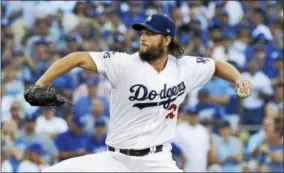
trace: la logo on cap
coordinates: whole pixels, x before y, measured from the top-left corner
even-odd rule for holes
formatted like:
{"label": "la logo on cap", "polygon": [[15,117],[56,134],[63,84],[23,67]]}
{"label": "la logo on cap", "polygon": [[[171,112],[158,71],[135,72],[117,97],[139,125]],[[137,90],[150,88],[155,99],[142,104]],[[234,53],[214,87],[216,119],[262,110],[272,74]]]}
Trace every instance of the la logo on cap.
{"label": "la logo on cap", "polygon": [[150,16],[145,20],[149,22],[152,20],[152,15]]}
{"label": "la logo on cap", "polygon": [[166,31],[169,32],[170,32],[170,29],[168,27]]}

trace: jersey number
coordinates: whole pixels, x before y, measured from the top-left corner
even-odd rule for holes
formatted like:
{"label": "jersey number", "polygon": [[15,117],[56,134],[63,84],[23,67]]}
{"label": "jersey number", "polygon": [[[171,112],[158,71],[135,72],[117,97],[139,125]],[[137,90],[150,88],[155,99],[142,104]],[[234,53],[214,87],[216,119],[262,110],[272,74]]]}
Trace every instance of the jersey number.
{"label": "jersey number", "polygon": [[166,117],[166,119],[170,118],[168,119],[173,119],[175,116],[174,111],[176,111],[177,107],[177,105],[175,104],[171,104],[168,109],[170,111],[171,111]]}

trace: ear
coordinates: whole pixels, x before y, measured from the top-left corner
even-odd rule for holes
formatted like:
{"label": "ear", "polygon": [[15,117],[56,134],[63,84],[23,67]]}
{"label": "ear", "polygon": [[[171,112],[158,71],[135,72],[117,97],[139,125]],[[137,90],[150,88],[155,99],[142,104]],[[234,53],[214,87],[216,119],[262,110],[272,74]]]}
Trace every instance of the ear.
{"label": "ear", "polygon": [[171,41],[171,37],[170,36],[166,36],[166,38],[165,36],[163,40],[164,42],[164,46],[167,47],[168,47]]}

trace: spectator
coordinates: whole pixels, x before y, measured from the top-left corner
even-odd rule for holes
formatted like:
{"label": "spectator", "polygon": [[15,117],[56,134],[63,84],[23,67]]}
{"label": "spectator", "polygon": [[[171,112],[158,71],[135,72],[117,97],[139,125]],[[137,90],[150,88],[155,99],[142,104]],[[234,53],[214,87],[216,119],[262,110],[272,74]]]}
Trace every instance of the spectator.
{"label": "spectator", "polygon": [[42,157],[44,153],[44,149],[43,148],[40,144],[36,143],[33,143],[29,145],[26,150],[27,150],[26,152],[27,156],[26,159],[21,162],[19,166],[18,172],[40,172],[45,168],[49,166],[44,162],[44,161]]}
{"label": "spectator", "polygon": [[1,132],[2,130],[1,137],[1,145],[3,145],[4,155],[4,159],[6,159],[6,166],[9,167],[11,167],[8,165],[11,165],[13,172],[17,172],[16,171],[18,167],[18,163],[23,159],[24,153],[24,152],[17,148],[17,144],[15,141],[17,137],[19,134],[16,122],[12,120],[8,120],[10,121],[5,121],[2,125],[2,127]]}
{"label": "spectator", "polygon": [[225,121],[220,125],[220,136],[217,140],[217,163],[221,165],[225,173],[226,172],[240,172],[241,170],[241,166],[240,164],[242,160],[243,153],[242,144],[239,140],[239,139],[234,136],[232,136],[231,132],[231,128],[229,122]]}
{"label": "spectator", "polygon": [[185,53],[183,54],[188,55],[199,56],[203,56],[203,55],[205,51],[205,46],[203,44],[201,39],[199,35],[200,35],[199,32],[201,31],[195,31],[194,33],[194,31],[190,33],[190,39],[191,39],[189,44],[185,47]]}
{"label": "spectator", "polygon": [[43,158],[44,158],[45,161],[50,164],[53,164],[57,157],[58,152],[54,143],[51,139],[46,136],[44,136],[35,132],[36,121],[37,117],[36,114],[32,114],[34,115],[27,115],[25,118],[24,128],[22,132],[20,134],[15,143],[16,143],[17,148],[24,152],[27,147],[31,144],[34,143],[40,143],[43,147],[46,152]]}
{"label": "spectator", "polygon": [[103,114],[104,106],[101,100],[96,98],[92,100],[92,110],[91,114],[87,114],[85,118],[86,124],[85,128],[84,128],[87,133],[92,134],[94,130],[94,125],[97,120],[101,120],[105,122],[106,127],[108,127],[109,118],[105,115]]}
{"label": "spectator", "polygon": [[[185,165],[185,171],[189,171],[198,172],[206,171],[207,163],[207,159],[209,148],[209,136],[208,132],[205,127],[202,126],[199,122],[199,114],[197,109],[191,107],[187,107],[185,111],[185,121],[182,122],[178,124],[176,132],[176,136],[174,140],[174,143],[180,147],[185,154],[188,161]],[[192,136],[189,139],[188,136]],[[191,140],[191,139],[195,139],[196,140]]]}
{"label": "spectator", "polygon": [[250,39],[250,32],[249,23],[248,21],[244,21],[239,25],[237,33],[237,38],[233,41],[228,59],[229,60],[236,63],[236,67],[239,69],[244,70],[247,64],[246,63],[246,57],[248,52],[250,48],[250,46],[249,44],[251,40]]}
{"label": "spectator", "polygon": [[1,113],[1,122],[3,122],[7,120],[10,120],[12,118],[11,115],[11,107],[14,101],[13,97],[9,95],[6,95],[4,87],[1,87],[1,106],[2,104]]}
{"label": "spectator", "polygon": [[80,46],[80,36],[75,34],[71,34],[66,37],[67,46],[66,50],[66,54],[78,51],[82,51],[82,48]]}
{"label": "spectator", "polygon": [[108,99],[103,96],[97,95],[98,90],[98,86],[100,79],[97,77],[92,76],[87,78],[86,83],[87,90],[88,95],[86,96],[83,95],[76,100],[75,99],[75,104],[74,111],[75,111],[77,115],[84,116],[88,114],[91,114],[92,105],[92,101],[94,98],[98,98],[101,99],[104,105],[104,110],[103,114],[109,116],[109,104]]}
{"label": "spectator", "polygon": [[262,9],[258,8],[254,8],[252,14],[251,19],[250,19],[254,26],[255,27],[253,31],[252,30],[252,35],[253,37],[257,37],[259,34],[263,34],[267,40],[272,40],[272,34],[270,29],[264,24],[265,20],[265,13]]}
{"label": "spectator", "polygon": [[1,168],[1,172],[14,172],[13,169],[13,167],[11,161],[9,160],[10,156],[9,147],[7,147],[7,144],[3,141],[1,139],[1,162],[0,164]]}
{"label": "spectator", "polygon": [[259,152],[259,148],[264,141],[268,138],[268,134],[273,130],[273,118],[271,117],[266,117],[263,122],[262,128],[256,133],[251,136],[248,142],[248,153],[249,153],[251,157],[250,158],[251,160],[255,160],[257,154],[258,156]]}
{"label": "spectator", "polygon": [[222,79],[216,77],[212,77],[212,78],[208,83],[203,86],[204,89],[208,90],[208,91],[210,95],[210,101],[219,105],[225,105],[228,103],[229,99],[229,94],[231,86],[230,86],[228,82],[227,82]]}
{"label": "spectator", "polygon": [[[31,56],[37,60],[38,61],[36,61],[38,68],[43,71],[40,71],[41,75],[46,69],[51,55],[50,53],[49,46],[51,42],[45,39],[40,39],[36,41],[35,40],[34,46],[35,44],[35,55],[33,56]],[[38,66],[43,66],[41,67]]]}
{"label": "spectator", "polygon": [[178,167],[179,168],[183,170],[183,168],[184,170],[187,162],[187,159],[185,153],[180,149],[182,148],[178,147],[175,143],[172,143],[172,148],[171,153],[172,151],[173,160],[175,160]]}
{"label": "spectator", "polygon": [[66,122],[63,118],[57,117],[55,115],[51,108],[46,107],[42,107],[44,108],[41,108],[41,116],[38,117],[36,121],[36,125],[35,130],[38,134],[49,137],[49,138],[53,139],[59,134],[64,132],[68,130],[68,127]]}
{"label": "spectator", "polygon": [[93,148],[93,152],[96,153],[103,151],[106,151],[107,147],[105,142],[106,140],[107,132],[106,125],[107,125],[105,121],[103,120],[95,120],[93,126],[94,124],[93,136],[92,134],[91,143]]}
{"label": "spectator", "polygon": [[16,70],[17,70],[17,74],[16,75],[18,79],[25,81],[31,81],[32,79],[32,72],[34,72],[36,68],[36,66],[35,61],[27,54],[29,53],[24,53],[22,49],[18,48],[14,48],[10,51],[12,51],[13,62],[12,63]]}
{"label": "spectator", "polygon": [[[273,39],[274,44],[275,42],[275,47],[280,49],[283,48],[283,37],[282,26],[283,20],[282,22],[280,18],[278,19],[274,19],[274,21],[271,21],[270,24],[269,28],[270,28],[272,33]],[[272,6],[271,11],[275,12],[274,8]],[[278,17],[277,14],[276,16]],[[282,12],[283,14],[283,11]]]}
{"label": "spectator", "polygon": [[219,21],[220,26],[222,29],[222,33],[226,36],[232,39],[233,38],[235,38],[237,29],[235,25],[231,25],[229,22],[229,16],[227,12],[226,11],[222,11],[224,12],[221,12],[220,16],[218,16],[220,20]]}
{"label": "spectator", "polygon": [[274,65],[276,73],[274,77],[272,78],[271,83],[272,81],[272,86],[276,86],[280,84],[282,84],[283,86],[284,82],[283,80],[284,76],[283,61],[284,60],[283,55],[278,55],[278,57],[276,57],[274,61]]}
{"label": "spectator", "polygon": [[198,93],[198,102],[196,106],[196,110],[197,109],[199,114],[200,120],[208,120],[212,122],[213,124],[213,132],[218,132],[218,123],[225,118],[225,112],[224,108],[214,103],[210,102],[210,95],[207,89],[201,89]]}
{"label": "spectator", "polygon": [[19,94],[23,94],[24,92],[24,85],[23,81],[20,80],[16,78],[16,75],[17,71],[13,65],[7,65],[5,69],[3,81],[3,85],[5,92],[5,94],[9,95],[13,97],[15,97]]}
{"label": "spectator", "polygon": [[126,3],[123,3],[120,5],[121,9],[121,16],[123,20],[123,21],[127,27],[129,27],[134,23],[141,22],[145,19],[146,15],[143,11],[142,1],[130,1]]}
{"label": "spectator", "polygon": [[[208,120],[205,120],[201,121],[201,124],[206,127],[207,131],[208,131],[210,144],[208,155],[207,162],[207,167],[209,171],[212,167],[214,167],[213,168],[217,166],[218,167],[217,162],[216,163],[217,157],[217,141],[218,135],[214,133],[213,132],[213,125],[212,121]],[[222,172],[222,167],[221,170]]]}
{"label": "spectator", "polygon": [[[30,52],[30,53],[32,57],[36,57],[36,52],[35,50],[37,42],[38,42],[43,39],[48,41],[49,42],[53,42],[55,41],[53,37],[50,33],[50,27],[48,24],[47,18],[46,17],[44,18],[36,18],[35,20],[33,33],[31,37],[26,41],[26,44],[25,51]],[[38,47],[37,49],[39,49]]]}
{"label": "spectator", "polygon": [[280,84],[280,85],[274,87],[274,96],[272,100],[266,104],[265,110],[266,116],[275,118],[276,117],[280,114],[281,111],[283,111],[283,85]]}
{"label": "spectator", "polygon": [[284,153],[283,144],[283,124],[275,122],[275,126],[271,132],[268,136],[268,141],[263,143],[260,147],[259,164],[260,162],[260,171],[280,172],[283,172],[283,158],[284,156],[283,151]]}
{"label": "spectator", "polygon": [[243,105],[244,111],[242,119],[242,123],[245,124],[261,124],[263,120],[265,112],[264,109],[265,100],[269,98],[273,93],[273,92],[269,78],[263,73],[264,72],[258,71],[259,67],[258,62],[254,59],[253,59],[249,62],[248,67],[248,71],[242,74],[244,78],[250,81],[251,81],[253,88],[251,95],[249,98],[243,100]]}
{"label": "spectator", "polygon": [[23,122],[24,116],[23,111],[21,109],[20,104],[16,101],[12,103],[10,111],[11,112],[11,116],[12,120],[14,120],[16,123],[19,129],[23,129],[22,128],[24,124],[24,120]]}
{"label": "spectator", "polygon": [[[222,60],[227,61],[229,56],[229,54],[228,45],[226,41],[227,39],[226,37],[222,35],[221,37],[220,35],[220,37],[213,40],[214,44],[212,54],[212,58],[218,60]],[[221,30],[220,31],[221,33]]]}
{"label": "spectator", "polygon": [[59,152],[59,153],[58,157],[60,161],[70,158],[84,155],[92,152],[92,149],[89,148],[90,144],[90,136],[84,133],[83,129],[85,125],[83,118],[84,117],[76,116],[70,117],[72,116],[68,117],[68,121],[69,130],[65,132],[58,135],[54,140]]}

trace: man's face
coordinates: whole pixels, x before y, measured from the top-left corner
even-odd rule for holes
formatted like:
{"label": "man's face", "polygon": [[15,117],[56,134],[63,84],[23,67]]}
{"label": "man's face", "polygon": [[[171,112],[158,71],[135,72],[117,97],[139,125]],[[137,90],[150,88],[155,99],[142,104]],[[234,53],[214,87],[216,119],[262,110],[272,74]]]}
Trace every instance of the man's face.
{"label": "man's face", "polygon": [[29,120],[30,121],[26,121],[25,124],[25,128],[26,132],[33,133],[35,130],[35,121]]}
{"label": "man's face", "polygon": [[51,109],[46,108],[42,110],[42,113],[44,117],[48,120],[50,120],[54,115],[54,114]]}
{"label": "man's face", "polygon": [[283,101],[283,88],[281,87],[276,87],[275,92],[275,98],[280,101]]}
{"label": "man's face", "polygon": [[77,125],[75,125],[77,124],[73,122],[72,118],[69,118],[68,121],[69,128],[71,132],[78,134],[81,133],[82,129],[83,128],[81,128]]}
{"label": "man's face", "polygon": [[11,114],[13,118],[18,119],[20,118],[20,105],[18,103],[14,102],[11,106]]}
{"label": "man's face", "polygon": [[33,162],[37,163],[37,164],[41,162],[41,156],[37,153],[32,151],[30,154],[30,158]]}
{"label": "man's face", "polygon": [[248,65],[248,70],[251,74],[252,73],[256,72],[258,68],[258,64],[256,60],[251,60]]}
{"label": "man's face", "polygon": [[141,59],[147,62],[152,62],[158,59],[165,51],[163,43],[163,36],[159,34],[156,34],[146,30],[142,30],[140,38],[140,45],[139,54]]}
{"label": "man's face", "polygon": [[98,99],[94,99],[93,101],[92,108],[92,112],[93,116],[100,117],[102,115],[104,108],[104,107],[103,103],[99,100]]}
{"label": "man's face", "polygon": [[273,130],[273,119],[271,118],[265,118],[263,122],[263,125],[264,131],[267,137]]}
{"label": "man's face", "polygon": [[278,60],[274,62],[274,67],[277,68],[275,69],[279,71],[283,70],[283,61],[282,60]]}
{"label": "man's face", "polygon": [[194,124],[194,125],[198,124],[199,121],[198,114],[194,113],[194,114],[189,115],[189,122],[190,124]]}
{"label": "man's face", "polygon": [[48,45],[44,44],[40,44],[36,46],[36,50],[38,58],[41,60],[46,60],[48,57],[48,50],[49,52],[48,47],[49,49]]}
{"label": "man's face", "polygon": [[228,127],[224,127],[220,128],[220,133],[222,137],[229,137],[231,134],[231,129]]}

